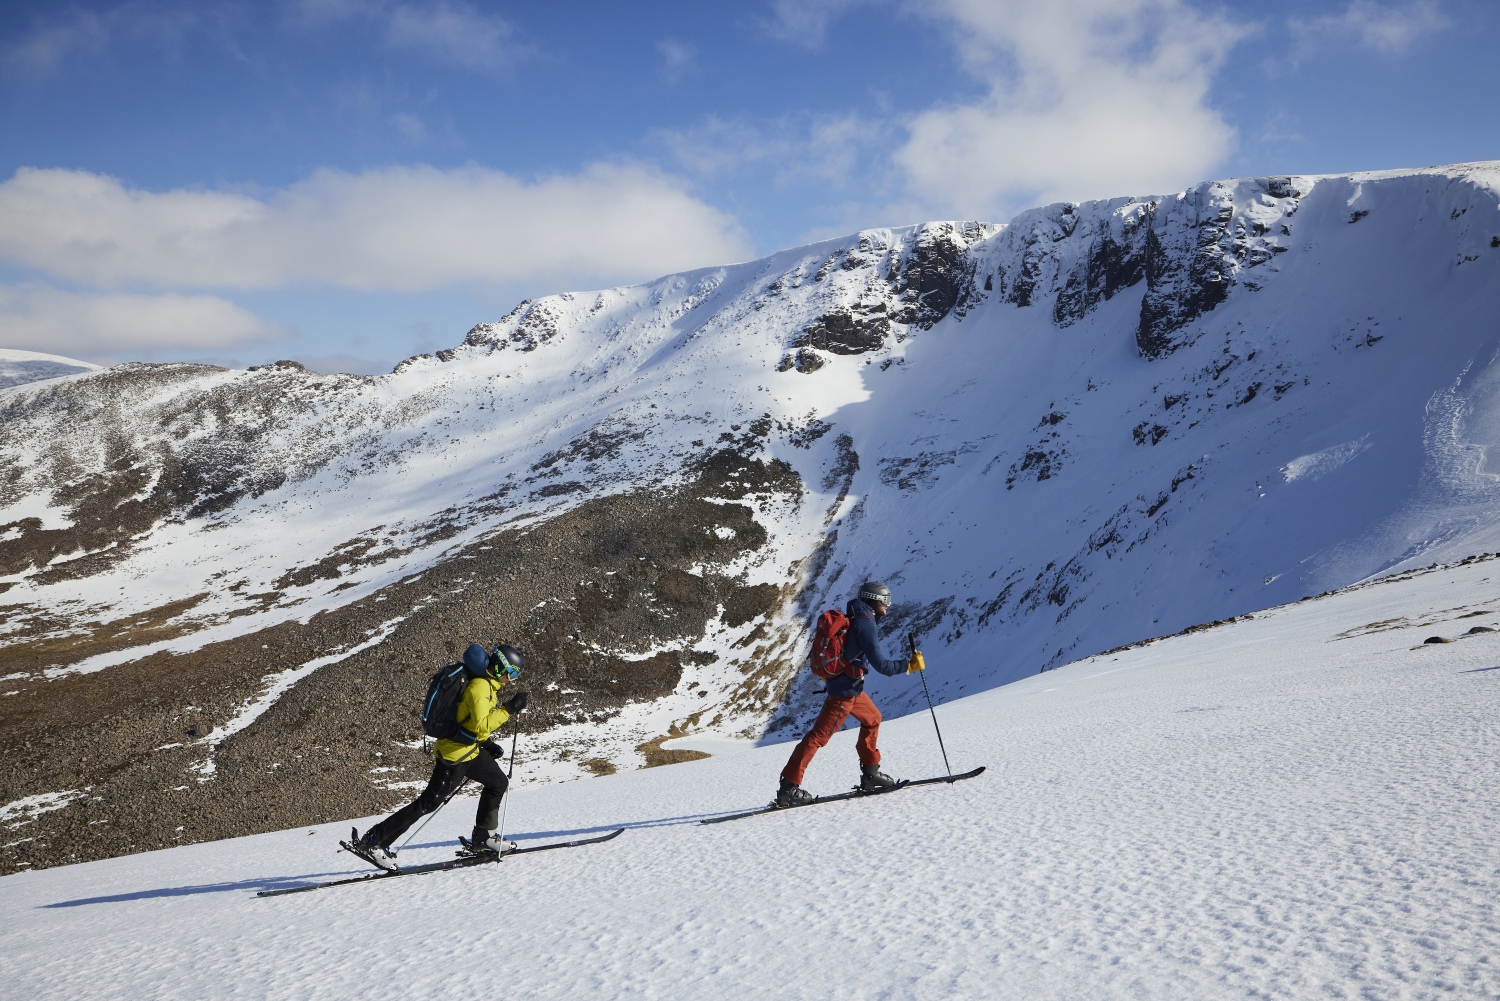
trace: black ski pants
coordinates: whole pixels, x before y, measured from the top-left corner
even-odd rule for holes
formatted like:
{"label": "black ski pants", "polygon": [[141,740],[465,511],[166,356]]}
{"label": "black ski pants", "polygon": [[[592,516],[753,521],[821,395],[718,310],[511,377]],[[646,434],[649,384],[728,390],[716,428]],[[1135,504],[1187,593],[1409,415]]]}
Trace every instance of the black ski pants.
{"label": "black ski pants", "polygon": [[477,756],[464,762],[452,764],[438,757],[427,786],[418,798],[373,827],[379,844],[388,848],[422,817],[436,811],[466,777],[482,785],[475,821],[475,833],[482,829],[487,834],[498,827],[500,802],[508,786],[508,778],[487,746],[481,746]]}

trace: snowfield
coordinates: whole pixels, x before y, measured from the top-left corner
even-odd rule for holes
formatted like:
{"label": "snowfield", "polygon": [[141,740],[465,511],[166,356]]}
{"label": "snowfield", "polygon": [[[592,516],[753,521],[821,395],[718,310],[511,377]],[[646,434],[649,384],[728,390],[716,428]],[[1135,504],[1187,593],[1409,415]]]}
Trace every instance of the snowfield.
{"label": "snowfield", "polygon": [[0,389],[64,377],[85,374],[101,370],[101,366],[95,364],[61,356],[17,349],[0,347]]}
{"label": "snowfield", "polygon": [[[528,843],[628,827],[617,841],[458,871],[260,900],[254,892],[359,872],[361,864],[333,848],[347,823],[186,847],[0,878],[0,974],[10,998],[414,998],[479,995],[518,998],[1361,998],[1366,999],[1500,997],[1500,817],[1491,776],[1499,748],[1500,632],[1467,632],[1500,623],[1500,561],[1481,560],[1376,582],[1169,639],[1095,657],[949,703],[938,710],[955,770],[988,764],[977,780],[703,827],[701,817],[757,805],[772,793],[789,744],[592,780],[527,788],[525,742],[508,830]],[[926,712],[888,722],[881,741],[889,771],[913,778],[943,769]],[[854,780],[853,734],[845,731],[815,760],[806,785],[830,793]],[[441,859],[472,818],[470,800],[441,813],[403,858]],[[983,667],[934,656],[932,681],[954,681]],[[915,681],[891,679],[876,700]]]}

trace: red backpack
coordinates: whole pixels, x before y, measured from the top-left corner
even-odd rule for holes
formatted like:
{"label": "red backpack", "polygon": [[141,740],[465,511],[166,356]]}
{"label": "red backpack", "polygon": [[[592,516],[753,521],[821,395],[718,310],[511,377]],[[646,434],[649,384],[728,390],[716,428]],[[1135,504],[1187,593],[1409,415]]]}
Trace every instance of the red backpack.
{"label": "red backpack", "polygon": [[844,642],[850,622],[844,614],[836,610],[828,610],[820,614],[816,622],[810,657],[810,667],[813,674],[826,681],[845,674],[857,679],[863,675],[863,671],[848,662],[843,655]]}

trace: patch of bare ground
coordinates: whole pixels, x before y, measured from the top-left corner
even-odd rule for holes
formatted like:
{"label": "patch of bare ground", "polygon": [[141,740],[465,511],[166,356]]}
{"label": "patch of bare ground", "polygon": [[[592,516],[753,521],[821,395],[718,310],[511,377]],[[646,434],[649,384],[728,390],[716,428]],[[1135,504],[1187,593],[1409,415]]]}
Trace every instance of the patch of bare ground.
{"label": "patch of bare ground", "polygon": [[707,752],[685,749],[666,749],[661,746],[664,742],[686,735],[680,726],[672,726],[667,734],[656,737],[637,746],[636,751],[645,757],[646,767],[656,767],[711,757]]}
{"label": "patch of bare ground", "polygon": [[0,649],[0,676],[19,673],[32,674],[54,666],[71,663],[99,654],[138,647],[188,634],[198,627],[188,618],[190,611],[209,596],[204,593],[172,601],[139,613],[116,620],[77,623],[51,612],[33,608],[12,608],[7,610],[9,630]]}
{"label": "patch of bare ground", "polygon": [[[0,804],[41,793],[87,789],[88,796],[0,831],[0,871],[37,868],[387,811],[413,794],[394,783],[422,781],[430,769],[430,757],[421,750],[416,710],[431,673],[457,659],[468,642],[513,642],[528,654],[523,686],[533,695],[521,729],[533,735],[582,718],[605,720],[633,701],[657,700],[676,690],[691,650],[720,611],[740,624],[762,620],[743,652],[741,699],[765,702],[768,712],[790,679],[791,664],[775,661],[770,624],[789,592],[773,587],[750,587],[713,570],[764,546],[767,534],[744,499],[752,494],[801,495],[801,482],[789,467],[724,451],[706,458],[685,488],[602,497],[528,529],[502,531],[453,553],[439,565],[334,611],[258,631],[185,654],[160,653],[91,674],[26,679],[17,694],[0,698]],[[296,684],[249,725],[212,748],[203,742],[267,687],[267,677],[364,642],[384,625],[392,629],[386,641],[319,669]],[[66,651],[20,641],[6,650],[7,664],[35,667],[83,657],[170,626],[169,610],[159,609],[132,628],[82,639]],[[584,766],[599,775],[616,766],[595,755]],[[205,782],[192,768],[211,756],[215,771]],[[688,754],[657,749],[656,764]]]}

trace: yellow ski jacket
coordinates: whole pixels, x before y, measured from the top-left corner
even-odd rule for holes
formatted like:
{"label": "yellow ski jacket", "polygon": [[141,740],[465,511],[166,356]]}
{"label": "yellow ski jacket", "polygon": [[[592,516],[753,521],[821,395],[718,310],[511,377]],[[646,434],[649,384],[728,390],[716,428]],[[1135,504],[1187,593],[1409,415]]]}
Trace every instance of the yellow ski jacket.
{"label": "yellow ski jacket", "polygon": [[487,677],[472,677],[466,686],[456,711],[460,732],[458,739],[441,739],[436,742],[435,751],[440,758],[450,763],[458,763],[471,760],[476,757],[482,744],[511,717],[509,712],[498,704],[498,695],[503,684]]}

